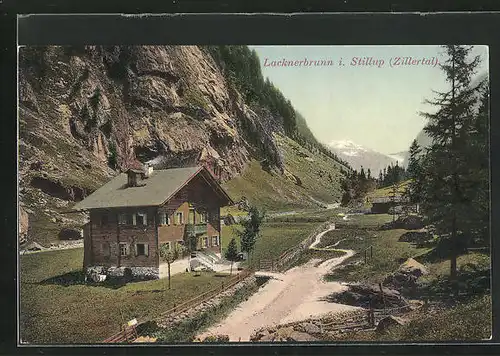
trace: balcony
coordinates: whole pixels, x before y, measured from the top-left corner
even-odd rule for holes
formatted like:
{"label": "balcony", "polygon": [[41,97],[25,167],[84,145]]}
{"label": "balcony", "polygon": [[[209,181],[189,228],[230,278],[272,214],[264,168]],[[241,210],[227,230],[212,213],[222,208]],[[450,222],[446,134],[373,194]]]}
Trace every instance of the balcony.
{"label": "balcony", "polygon": [[186,231],[188,235],[201,235],[207,233],[207,224],[205,223],[201,223],[199,224],[187,224],[186,227]]}

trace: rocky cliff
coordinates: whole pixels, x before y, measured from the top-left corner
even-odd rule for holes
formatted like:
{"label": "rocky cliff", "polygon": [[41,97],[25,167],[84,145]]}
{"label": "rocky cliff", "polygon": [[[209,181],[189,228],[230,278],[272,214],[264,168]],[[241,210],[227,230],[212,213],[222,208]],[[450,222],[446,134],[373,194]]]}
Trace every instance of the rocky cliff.
{"label": "rocky cliff", "polygon": [[98,46],[60,47],[21,47],[19,55],[19,147],[20,201],[30,215],[29,241],[35,234],[38,241],[50,241],[60,227],[82,224],[85,220],[84,214],[60,214],[74,202],[80,200],[136,159],[143,162],[152,160],[158,168],[204,164],[224,181],[238,175],[251,158],[272,157],[273,166],[283,173],[283,159],[273,136],[283,132],[282,120],[262,107],[249,107],[224,75],[207,51],[197,46]]}

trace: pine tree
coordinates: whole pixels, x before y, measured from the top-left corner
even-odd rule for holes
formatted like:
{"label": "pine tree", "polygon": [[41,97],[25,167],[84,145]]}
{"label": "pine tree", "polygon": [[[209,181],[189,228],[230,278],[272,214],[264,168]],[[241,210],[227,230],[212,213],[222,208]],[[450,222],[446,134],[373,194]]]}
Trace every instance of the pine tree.
{"label": "pine tree", "polygon": [[253,249],[260,232],[260,227],[265,217],[265,213],[260,211],[257,207],[251,206],[249,210],[249,218],[242,222],[243,229],[240,233],[241,250],[249,255]]}
{"label": "pine tree", "polygon": [[237,246],[235,238],[232,238],[228,245],[227,249],[225,253],[225,258],[231,262],[230,273],[232,276],[232,272],[233,262],[238,260],[238,255]]}
{"label": "pine tree", "polygon": [[423,179],[421,166],[420,159],[420,155],[422,150],[418,144],[416,138],[412,143],[409,150],[409,156],[407,172],[408,177],[410,180],[407,190],[407,194],[411,203],[418,203],[421,201],[422,179]]}
{"label": "pine tree", "polygon": [[424,117],[428,119],[428,123],[424,130],[432,139],[432,144],[427,151],[423,167],[425,177],[423,191],[422,207],[430,223],[434,224],[437,233],[443,239],[449,235],[450,277],[455,295],[458,295],[457,272],[457,255],[467,242],[464,232],[468,230],[468,226],[471,202],[465,193],[467,181],[471,179],[468,158],[470,154],[469,140],[474,121],[473,109],[477,101],[477,87],[471,87],[471,78],[479,62],[479,56],[469,60],[472,47],[468,46],[448,45],[444,47],[447,57],[446,61],[440,65],[445,74],[450,87],[447,92],[435,92],[437,99],[425,101],[438,109],[433,113],[421,113]]}

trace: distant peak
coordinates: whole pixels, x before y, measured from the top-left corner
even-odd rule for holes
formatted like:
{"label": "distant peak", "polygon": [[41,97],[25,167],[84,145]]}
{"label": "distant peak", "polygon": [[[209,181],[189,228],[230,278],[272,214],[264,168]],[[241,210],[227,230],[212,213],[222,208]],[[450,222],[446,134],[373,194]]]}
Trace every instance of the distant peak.
{"label": "distant peak", "polygon": [[329,146],[338,149],[352,149],[357,150],[364,151],[368,150],[366,148],[352,141],[348,140],[334,140],[329,143]]}

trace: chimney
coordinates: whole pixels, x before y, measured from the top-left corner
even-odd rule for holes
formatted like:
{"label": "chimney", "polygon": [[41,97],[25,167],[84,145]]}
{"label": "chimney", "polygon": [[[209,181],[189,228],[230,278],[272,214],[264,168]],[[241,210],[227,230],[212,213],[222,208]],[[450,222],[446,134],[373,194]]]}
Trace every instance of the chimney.
{"label": "chimney", "polygon": [[130,169],[127,171],[128,181],[127,179],[127,184],[130,188],[131,187],[137,186],[137,174],[134,170]]}

